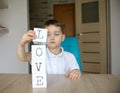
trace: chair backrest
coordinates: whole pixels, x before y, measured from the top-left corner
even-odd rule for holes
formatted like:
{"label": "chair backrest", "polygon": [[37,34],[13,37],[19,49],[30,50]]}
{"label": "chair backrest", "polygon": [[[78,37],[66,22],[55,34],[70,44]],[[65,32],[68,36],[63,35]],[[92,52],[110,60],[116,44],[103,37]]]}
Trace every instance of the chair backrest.
{"label": "chair backrest", "polygon": [[75,57],[79,65],[81,73],[82,71],[82,64],[81,59],[80,50],[78,42],[78,38],[76,37],[66,37],[65,39],[61,44],[61,45],[64,49],[64,50],[72,53]]}

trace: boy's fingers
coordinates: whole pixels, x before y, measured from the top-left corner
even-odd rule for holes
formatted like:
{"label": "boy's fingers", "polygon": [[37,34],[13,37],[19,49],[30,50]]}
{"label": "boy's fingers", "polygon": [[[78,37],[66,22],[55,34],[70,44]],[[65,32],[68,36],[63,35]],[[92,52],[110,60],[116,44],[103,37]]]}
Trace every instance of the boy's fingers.
{"label": "boy's fingers", "polygon": [[65,76],[68,77],[69,77],[69,73],[66,73]]}
{"label": "boy's fingers", "polygon": [[69,78],[73,80],[79,79],[81,75],[79,74],[78,74],[73,73],[69,75]]}

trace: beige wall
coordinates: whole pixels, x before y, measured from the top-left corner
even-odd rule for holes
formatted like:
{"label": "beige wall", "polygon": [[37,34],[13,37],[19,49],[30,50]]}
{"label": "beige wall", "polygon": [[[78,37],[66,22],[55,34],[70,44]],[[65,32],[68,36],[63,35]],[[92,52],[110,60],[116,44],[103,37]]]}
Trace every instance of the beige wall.
{"label": "beige wall", "polygon": [[110,22],[111,36],[111,43],[110,41],[111,45],[111,70],[112,74],[120,74],[120,0],[110,0]]}
{"label": "beige wall", "polygon": [[28,73],[28,63],[23,63],[18,60],[17,55],[17,46],[20,39],[22,35],[22,34],[26,32],[28,27],[27,12],[27,0],[7,0],[8,6],[8,8],[6,9],[0,9],[0,24],[2,24],[2,25],[7,27],[9,31],[10,32],[0,32],[0,73]]}

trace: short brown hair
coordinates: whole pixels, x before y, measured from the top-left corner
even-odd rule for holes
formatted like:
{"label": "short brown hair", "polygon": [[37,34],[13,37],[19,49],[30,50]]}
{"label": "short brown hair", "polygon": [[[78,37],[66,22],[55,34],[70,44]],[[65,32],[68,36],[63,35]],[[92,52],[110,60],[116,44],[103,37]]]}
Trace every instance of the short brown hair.
{"label": "short brown hair", "polygon": [[55,19],[49,19],[51,20],[47,20],[44,25],[46,26],[53,25],[54,25],[61,28],[62,33],[64,33],[64,31],[65,25],[61,22]]}

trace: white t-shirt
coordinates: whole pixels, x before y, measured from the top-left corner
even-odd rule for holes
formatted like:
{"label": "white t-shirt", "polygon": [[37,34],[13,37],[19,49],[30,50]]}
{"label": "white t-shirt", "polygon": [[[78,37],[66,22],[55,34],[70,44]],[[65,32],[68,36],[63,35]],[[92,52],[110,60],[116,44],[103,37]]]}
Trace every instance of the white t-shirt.
{"label": "white t-shirt", "polygon": [[65,51],[64,50],[61,46],[62,52],[60,54],[56,55],[55,55],[51,52],[50,51],[47,47],[46,60],[46,66],[47,74],[66,74],[68,72],[72,71],[74,69],[79,69],[79,67],[76,59],[72,53]]}

